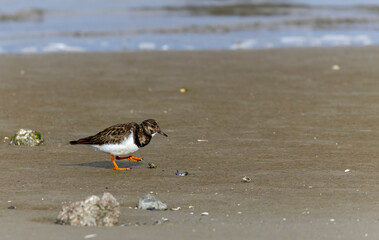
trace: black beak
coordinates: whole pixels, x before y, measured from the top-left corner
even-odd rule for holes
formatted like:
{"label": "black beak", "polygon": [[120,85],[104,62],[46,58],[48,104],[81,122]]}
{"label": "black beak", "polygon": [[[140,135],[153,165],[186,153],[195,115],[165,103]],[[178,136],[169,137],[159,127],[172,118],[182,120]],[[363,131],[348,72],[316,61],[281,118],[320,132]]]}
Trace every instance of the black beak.
{"label": "black beak", "polygon": [[157,133],[158,133],[166,137],[168,137],[168,135],[164,133],[164,132],[159,129],[158,129]]}

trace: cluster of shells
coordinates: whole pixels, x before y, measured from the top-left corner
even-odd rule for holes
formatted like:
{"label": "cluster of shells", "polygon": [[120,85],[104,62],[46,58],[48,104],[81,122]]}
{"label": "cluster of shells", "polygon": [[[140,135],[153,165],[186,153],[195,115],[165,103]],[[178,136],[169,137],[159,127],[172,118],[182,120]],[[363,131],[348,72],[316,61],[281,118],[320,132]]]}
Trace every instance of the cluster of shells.
{"label": "cluster of shells", "polygon": [[43,143],[44,141],[40,133],[34,130],[26,129],[21,129],[11,138],[10,143],[12,145],[18,145],[33,146],[37,146]]}
{"label": "cluster of shells", "polygon": [[78,201],[62,207],[62,209],[57,217],[57,224],[76,226],[105,226],[109,227],[117,224],[120,214],[120,208],[118,202],[112,194],[105,192],[101,198],[95,195],[89,196],[83,201]]}

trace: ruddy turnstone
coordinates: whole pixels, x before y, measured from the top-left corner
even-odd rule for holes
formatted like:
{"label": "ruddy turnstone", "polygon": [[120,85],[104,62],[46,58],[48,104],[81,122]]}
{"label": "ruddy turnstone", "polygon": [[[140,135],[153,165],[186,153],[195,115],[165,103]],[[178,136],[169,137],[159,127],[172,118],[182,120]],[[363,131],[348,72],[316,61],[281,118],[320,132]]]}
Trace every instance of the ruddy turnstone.
{"label": "ruddy turnstone", "polygon": [[[111,154],[110,157],[114,165],[114,170],[131,170],[128,168],[119,168],[114,160],[119,160],[126,159],[138,162],[143,159],[129,155],[148,144],[156,133],[162,134],[162,135],[167,137],[167,134],[161,131],[156,120],[152,119],[148,119],[139,124],[132,122],[125,124],[119,124],[109,127],[95,135],[87,137],[74,141],[70,141],[70,144],[74,145],[79,144],[87,144],[98,150]],[[120,155],[128,155],[130,156],[120,157]]]}

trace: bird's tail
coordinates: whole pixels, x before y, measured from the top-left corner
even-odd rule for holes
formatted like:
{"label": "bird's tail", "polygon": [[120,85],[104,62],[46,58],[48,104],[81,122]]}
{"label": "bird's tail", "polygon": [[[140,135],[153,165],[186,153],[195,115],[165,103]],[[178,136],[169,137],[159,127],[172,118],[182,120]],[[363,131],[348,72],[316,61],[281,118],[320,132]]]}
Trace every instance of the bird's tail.
{"label": "bird's tail", "polygon": [[93,140],[93,136],[89,136],[89,137],[82,138],[75,141],[70,141],[71,146],[72,145],[81,144],[92,144]]}

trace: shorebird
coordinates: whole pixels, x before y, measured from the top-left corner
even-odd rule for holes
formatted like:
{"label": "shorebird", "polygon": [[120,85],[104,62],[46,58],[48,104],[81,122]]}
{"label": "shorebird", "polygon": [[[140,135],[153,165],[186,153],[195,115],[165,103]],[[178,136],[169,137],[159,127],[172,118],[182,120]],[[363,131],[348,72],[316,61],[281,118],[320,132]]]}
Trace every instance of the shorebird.
{"label": "shorebird", "polygon": [[[119,124],[111,126],[100,132],[94,135],[79,139],[75,141],[70,141],[70,144],[74,145],[79,144],[85,144],[90,145],[97,150],[112,154],[110,156],[115,168],[113,169],[122,171],[131,169],[127,168],[119,168],[114,160],[119,160],[126,159],[137,162],[142,160],[142,158],[135,157],[130,154],[147,145],[151,140],[153,136],[157,133],[167,137],[167,134],[160,130],[159,126],[156,120],[152,119],[148,119],[139,124],[132,122],[124,124]],[[120,155],[128,155],[124,157],[120,157]]]}

